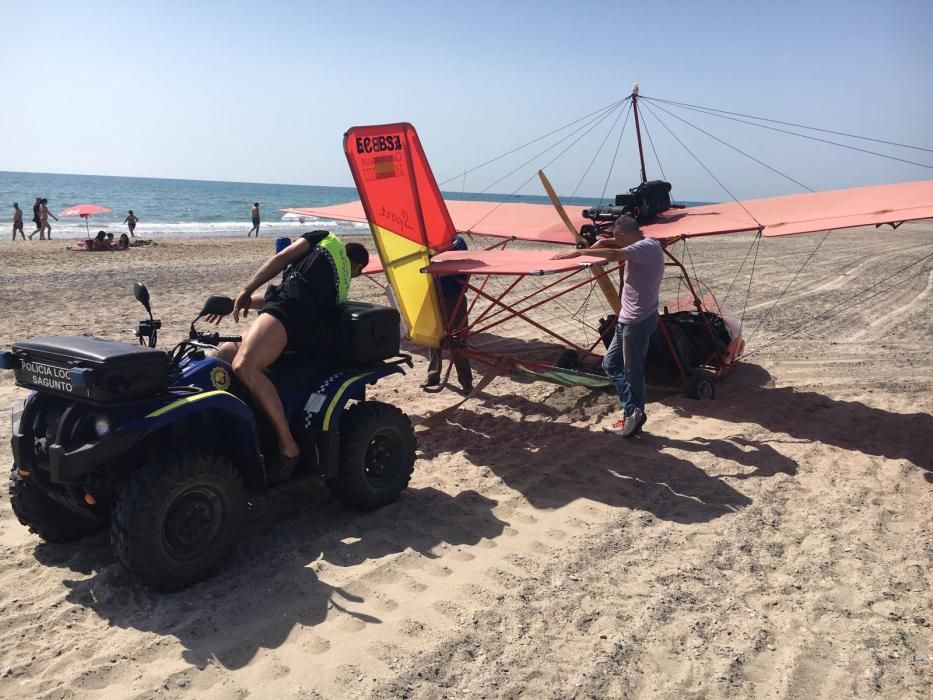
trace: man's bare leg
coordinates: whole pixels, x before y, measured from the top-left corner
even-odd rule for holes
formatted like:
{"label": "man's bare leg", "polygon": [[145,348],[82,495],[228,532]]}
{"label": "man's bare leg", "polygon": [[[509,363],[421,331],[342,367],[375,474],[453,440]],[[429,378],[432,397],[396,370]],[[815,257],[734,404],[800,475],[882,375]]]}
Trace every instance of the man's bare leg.
{"label": "man's bare leg", "polygon": [[287,335],[284,327],[279,320],[268,314],[261,314],[248,330],[232,364],[234,373],[246,386],[255,400],[273,423],[281,455],[286,458],[298,457],[300,449],[290,432],[283,406],[273,383],[263,374],[262,370],[272,364],[284,351],[287,341]]}

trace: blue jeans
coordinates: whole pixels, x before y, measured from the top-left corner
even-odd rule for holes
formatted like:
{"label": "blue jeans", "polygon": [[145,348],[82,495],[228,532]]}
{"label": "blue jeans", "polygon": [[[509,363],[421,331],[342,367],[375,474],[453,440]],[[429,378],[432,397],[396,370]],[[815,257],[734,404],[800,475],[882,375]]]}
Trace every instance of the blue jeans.
{"label": "blue jeans", "polygon": [[614,336],[604,358],[602,366],[606,373],[614,382],[625,416],[631,415],[636,407],[643,411],[645,407],[645,360],[651,335],[658,325],[658,314],[653,314],[647,318],[635,324],[617,324]]}

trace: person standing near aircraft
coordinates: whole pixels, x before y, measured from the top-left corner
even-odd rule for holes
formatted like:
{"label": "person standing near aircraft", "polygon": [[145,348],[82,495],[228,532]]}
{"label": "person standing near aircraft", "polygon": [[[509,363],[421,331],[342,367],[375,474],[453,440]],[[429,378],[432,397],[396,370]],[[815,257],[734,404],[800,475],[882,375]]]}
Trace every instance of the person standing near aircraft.
{"label": "person standing near aircraft", "polygon": [[651,335],[657,326],[660,287],[664,271],[664,250],[656,239],[645,237],[636,220],[629,216],[621,216],[614,222],[612,239],[602,240],[589,249],[572,251],[556,255],[555,259],[573,258],[582,255],[598,257],[611,261],[624,263],[625,267],[621,297],[621,307],[614,335],[603,361],[603,368],[614,383],[623,409],[623,417],[603,427],[604,431],[629,438],[639,433],[647,419],[645,411],[645,360]]}
{"label": "person standing near aircraft", "polygon": [[248,235],[249,238],[255,230],[257,239],[259,235],[259,231],[261,220],[260,215],[259,202],[254,202],[254,203],[251,209],[251,218],[253,226]]}
{"label": "person standing near aircraft", "polygon": [[26,238],[23,229],[23,224],[22,211],[19,206],[18,202],[14,202],[13,207],[14,207],[13,218],[13,230],[12,234],[14,242],[16,239],[17,230],[25,242]]}
{"label": "person standing near aircraft", "polygon": [[[440,278],[439,282],[444,312],[447,317],[447,329],[458,329],[466,326],[468,322],[466,297],[461,299],[467,278],[465,275],[451,275]],[[450,354],[456,370],[458,379],[464,392],[468,394],[473,390],[472,369],[469,359],[460,353],[456,347],[450,347]],[[442,359],[442,349],[432,347],[429,352],[429,367],[425,382],[421,385],[423,389],[439,386],[441,381]],[[467,244],[461,236],[455,236],[450,250],[467,250]]]}

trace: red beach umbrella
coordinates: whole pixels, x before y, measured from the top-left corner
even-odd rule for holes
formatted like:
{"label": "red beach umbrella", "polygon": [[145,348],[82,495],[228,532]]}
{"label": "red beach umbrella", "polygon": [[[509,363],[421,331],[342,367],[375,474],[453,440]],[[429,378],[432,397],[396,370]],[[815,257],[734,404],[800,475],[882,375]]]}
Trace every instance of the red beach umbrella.
{"label": "red beach umbrella", "polygon": [[89,225],[88,220],[90,215],[95,214],[112,212],[112,210],[101,206],[90,204],[80,204],[68,208],[59,213],[59,217],[74,216],[81,216],[86,222],[87,236],[89,239]]}

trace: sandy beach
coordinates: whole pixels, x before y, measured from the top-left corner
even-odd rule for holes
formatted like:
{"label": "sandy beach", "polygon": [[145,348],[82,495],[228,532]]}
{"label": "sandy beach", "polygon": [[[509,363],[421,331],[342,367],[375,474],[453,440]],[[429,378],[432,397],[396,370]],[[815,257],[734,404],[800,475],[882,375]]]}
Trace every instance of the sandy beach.
{"label": "sandy beach", "polygon": [[[885,283],[885,278],[933,251],[933,222],[831,233],[790,289],[784,289],[823,234],[764,240],[746,301],[747,270],[737,278],[735,295],[753,349],[832,307],[844,312],[750,356],[719,388],[715,402],[695,402],[671,391],[649,391],[647,434],[628,443],[599,430],[618,408],[610,394],[497,378],[439,424],[418,429],[419,451],[411,486],[398,502],[371,514],[344,509],[314,480],[301,481],[274,492],[260,520],[249,524],[236,553],[218,576],[175,595],[156,594],[134,583],[115,560],[106,533],[71,545],[45,545],[15,520],[4,488],[0,500],[0,697],[16,698],[427,698],[452,697],[557,698],[657,697],[668,698],[928,698],[933,680],[933,282],[929,259]],[[71,241],[0,243],[0,349],[31,336],[84,333],[129,341],[143,309],[131,298],[132,281],[144,281],[151,293],[163,348],[181,338],[207,294],[233,294],[273,249],[273,239],[159,239],[158,244],[117,254],[66,251]],[[408,346],[417,361],[413,372],[381,382],[370,395],[397,405],[418,421],[461,400],[455,392],[425,394],[418,388],[427,367],[423,350]],[[697,274],[717,291],[729,287],[750,245],[748,235],[700,239],[689,246]],[[0,372],[0,449],[9,465],[10,406],[25,394]],[[379,286],[360,279],[350,297],[382,302]],[[847,309],[854,294],[874,285],[878,289]]]}

